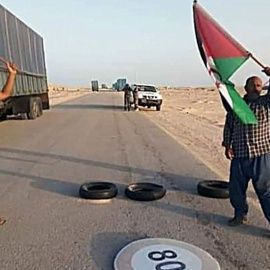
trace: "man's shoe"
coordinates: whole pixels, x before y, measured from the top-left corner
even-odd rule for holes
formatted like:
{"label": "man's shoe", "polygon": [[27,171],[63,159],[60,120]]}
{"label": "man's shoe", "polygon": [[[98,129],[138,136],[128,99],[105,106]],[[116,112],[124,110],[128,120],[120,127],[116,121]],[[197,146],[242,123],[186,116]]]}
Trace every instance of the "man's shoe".
{"label": "man's shoe", "polygon": [[237,216],[233,217],[234,218],[228,220],[228,225],[231,226],[236,226],[247,223],[247,218],[246,216],[242,217],[238,217]]}

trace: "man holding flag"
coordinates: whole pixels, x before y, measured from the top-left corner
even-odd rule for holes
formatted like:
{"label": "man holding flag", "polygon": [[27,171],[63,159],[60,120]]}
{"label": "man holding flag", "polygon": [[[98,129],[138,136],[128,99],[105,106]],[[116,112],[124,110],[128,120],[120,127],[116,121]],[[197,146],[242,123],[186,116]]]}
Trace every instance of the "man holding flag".
{"label": "man holding flag", "polygon": [[246,200],[246,193],[249,180],[252,179],[254,188],[259,199],[264,214],[270,225],[270,90],[267,95],[261,96],[262,88],[262,82],[260,78],[256,76],[248,78],[245,86],[246,94],[243,99],[235,89],[233,83],[229,80],[236,70],[246,61],[251,58],[262,67],[266,75],[270,77],[270,68],[263,65],[249,52],[216,22],[195,0],[193,6],[194,22],[196,38],[200,54],[209,74],[212,78],[220,94],[224,106],[228,113],[227,114],[224,130],[224,136],[222,145],[225,147],[225,154],[227,158],[231,160],[230,177],[229,187],[231,204],[234,208],[234,217],[229,220],[229,226],[235,226],[245,223],[247,219],[248,206]]}
{"label": "man holding flag", "polygon": [[[245,87],[246,93],[244,99],[253,112],[259,124],[244,125],[232,111],[227,113],[222,144],[225,148],[225,155],[231,161],[229,190],[231,203],[234,209],[234,217],[227,222],[231,226],[236,226],[245,223],[247,220],[248,206],[246,198],[246,193],[249,180],[252,179],[253,186],[259,199],[264,214],[270,225],[270,91],[265,95],[261,96],[262,88],[262,82],[259,77],[254,76],[247,79]],[[270,68],[267,68],[263,71],[270,77]]]}

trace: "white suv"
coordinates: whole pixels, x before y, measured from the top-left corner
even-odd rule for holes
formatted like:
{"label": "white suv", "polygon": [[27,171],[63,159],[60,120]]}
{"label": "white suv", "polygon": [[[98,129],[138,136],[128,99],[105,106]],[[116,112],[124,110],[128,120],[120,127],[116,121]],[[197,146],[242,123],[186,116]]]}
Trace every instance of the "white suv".
{"label": "white suv", "polygon": [[138,88],[138,105],[141,106],[151,108],[151,106],[155,106],[157,111],[160,111],[162,102],[162,96],[155,86],[151,85],[139,84],[134,84],[130,86],[133,89]]}

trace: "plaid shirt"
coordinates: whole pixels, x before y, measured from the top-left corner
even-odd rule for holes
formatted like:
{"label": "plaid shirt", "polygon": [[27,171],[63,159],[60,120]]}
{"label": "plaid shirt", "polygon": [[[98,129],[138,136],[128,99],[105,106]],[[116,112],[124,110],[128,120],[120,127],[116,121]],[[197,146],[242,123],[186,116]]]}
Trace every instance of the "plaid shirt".
{"label": "plaid shirt", "polygon": [[245,125],[240,122],[237,117],[232,111],[227,113],[225,125],[223,135],[223,140],[222,145],[226,147],[232,147],[235,157],[256,157],[266,153],[270,152],[270,93],[260,97],[254,101],[248,101],[244,98],[246,102],[254,113],[258,121],[257,125],[253,124]]}

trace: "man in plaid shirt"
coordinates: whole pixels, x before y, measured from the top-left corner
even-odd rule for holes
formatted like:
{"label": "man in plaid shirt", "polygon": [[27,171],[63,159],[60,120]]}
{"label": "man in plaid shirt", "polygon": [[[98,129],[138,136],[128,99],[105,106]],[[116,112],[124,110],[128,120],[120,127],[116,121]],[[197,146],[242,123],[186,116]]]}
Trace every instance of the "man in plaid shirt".
{"label": "man in plaid shirt", "polygon": [[[227,158],[231,160],[229,188],[230,198],[231,203],[234,209],[234,217],[227,222],[231,226],[236,226],[247,222],[248,205],[246,199],[246,193],[249,181],[251,178],[255,190],[260,202],[264,214],[270,225],[270,91],[265,95],[261,96],[262,88],[262,80],[258,77],[254,76],[247,79],[245,87],[246,94],[244,99],[254,113],[258,121],[257,125],[252,124],[248,125],[244,125],[238,120],[236,115],[232,112],[228,112],[225,124],[222,144],[225,148],[225,154]],[[270,77],[270,69],[268,66],[264,71]]]}

